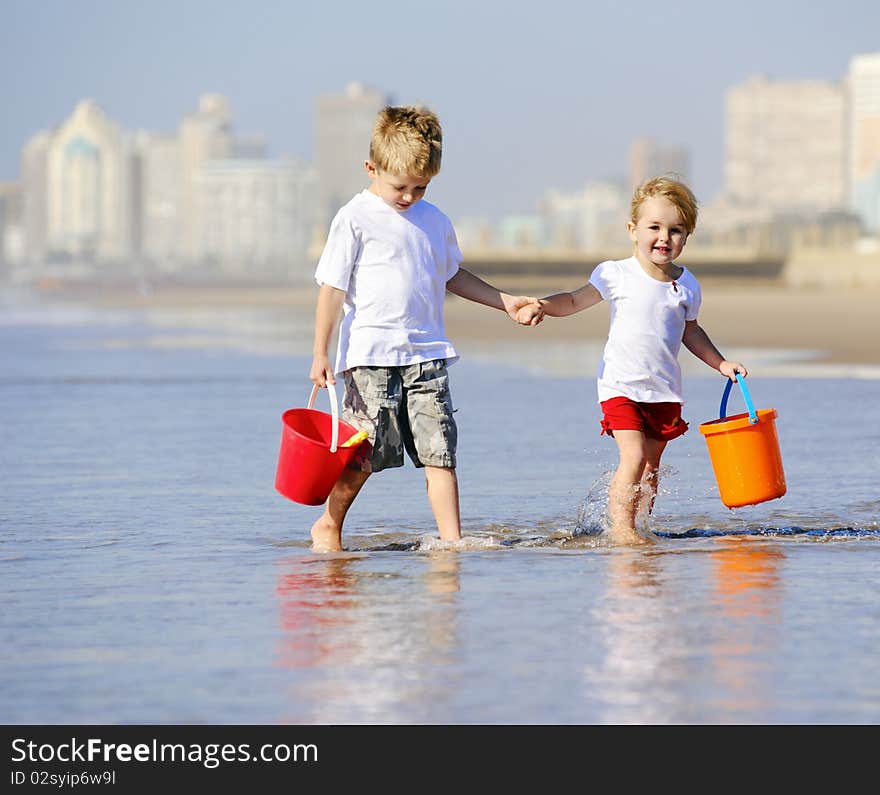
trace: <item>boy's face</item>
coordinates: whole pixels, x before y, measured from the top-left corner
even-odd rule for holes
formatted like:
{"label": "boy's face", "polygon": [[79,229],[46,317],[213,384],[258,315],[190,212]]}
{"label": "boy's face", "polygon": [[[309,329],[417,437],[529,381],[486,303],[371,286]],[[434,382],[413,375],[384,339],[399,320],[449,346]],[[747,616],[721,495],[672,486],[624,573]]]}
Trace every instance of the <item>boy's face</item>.
{"label": "boy's face", "polygon": [[641,205],[638,211],[637,223],[628,222],[627,227],[632,240],[635,244],[637,258],[645,264],[650,263],[662,269],[673,262],[681,253],[687,241],[688,235],[680,213],[677,207],[664,197],[649,197]]}
{"label": "boy's face", "polygon": [[373,163],[369,160],[364,163],[371,182],[370,191],[377,195],[387,204],[398,212],[404,212],[423,197],[430,182],[430,178],[407,175],[393,175],[377,169]]}

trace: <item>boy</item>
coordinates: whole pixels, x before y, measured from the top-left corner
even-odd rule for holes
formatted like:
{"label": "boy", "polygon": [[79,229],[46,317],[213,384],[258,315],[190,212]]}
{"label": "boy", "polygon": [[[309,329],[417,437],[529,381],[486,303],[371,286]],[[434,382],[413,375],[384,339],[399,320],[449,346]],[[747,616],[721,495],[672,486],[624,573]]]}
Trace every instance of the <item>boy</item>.
{"label": "boy", "polygon": [[[425,468],[428,497],[442,540],[461,539],[456,457],[457,432],[446,367],[459,357],[444,330],[443,306],[445,291],[506,312],[514,321],[519,308],[537,299],[505,294],[459,266],[462,258],[450,219],[436,207],[422,199],[432,178],[440,171],[443,132],[435,114],[425,108],[388,106],[378,114],[365,167],[371,184],[336,213],[314,277],[321,286],[317,301],[311,381],[321,387],[335,384],[335,374],[343,374],[345,385],[342,418],[354,427],[368,432],[370,442],[343,473],[326,502],[324,512],[310,530],[314,551],[341,551],[341,532],[346,513],[371,473],[403,465],[404,448],[416,466]],[[342,310],[335,368],[331,366],[326,350]]]}

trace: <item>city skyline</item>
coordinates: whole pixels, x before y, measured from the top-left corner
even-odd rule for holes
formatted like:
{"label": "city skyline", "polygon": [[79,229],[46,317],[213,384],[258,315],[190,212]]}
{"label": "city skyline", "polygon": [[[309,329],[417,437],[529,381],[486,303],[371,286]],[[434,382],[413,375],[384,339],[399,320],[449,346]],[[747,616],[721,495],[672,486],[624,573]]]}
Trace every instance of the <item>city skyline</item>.
{"label": "city skyline", "polygon": [[328,10],[310,9],[305,17],[290,6],[190,3],[183,5],[86,2],[79,4],[0,2],[5,40],[0,52],[0,97],[6,117],[0,137],[0,180],[19,179],[21,146],[36,132],[60,124],[83,97],[91,97],[124,128],[173,132],[195,97],[211,90],[228,96],[239,132],[264,136],[270,157],[290,156],[313,162],[315,103],[319,95],[336,92],[356,80],[405,103],[424,102],[439,113],[445,131],[444,169],[432,185],[430,198],[453,215],[499,217],[532,212],[547,187],[575,190],[591,180],[626,179],[630,146],[637,137],[652,136],[660,145],[690,149],[694,188],[708,202],[723,186],[724,91],[758,73],[780,80],[843,80],[851,56],[876,50],[880,11],[874,2],[837,2],[830,25],[828,8],[803,7],[792,3],[742,3],[732,16],[689,2],[658,7],[636,2],[619,9],[607,3],[584,7],[558,2],[542,3],[542,16],[517,16],[501,3],[451,3],[429,19],[416,9],[404,19],[381,19],[363,7],[335,8],[335,28]]}

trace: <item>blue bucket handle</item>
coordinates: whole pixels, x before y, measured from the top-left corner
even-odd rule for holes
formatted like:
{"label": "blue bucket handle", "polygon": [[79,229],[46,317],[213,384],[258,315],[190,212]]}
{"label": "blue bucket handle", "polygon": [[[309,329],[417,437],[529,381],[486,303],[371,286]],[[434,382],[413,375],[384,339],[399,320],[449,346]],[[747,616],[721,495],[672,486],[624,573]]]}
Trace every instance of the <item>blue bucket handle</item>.
{"label": "blue bucket handle", "polygon": [[[748,411],[750,424],[754,424],[758,423],[758,416],[744,379],[738,371],[735,375],[736,380],[740,387],[745,404]],[[724,420],[727,415],[727,405],[729,396],[734,382],[728,377],[721,401],[719,412],[719,417]]]}

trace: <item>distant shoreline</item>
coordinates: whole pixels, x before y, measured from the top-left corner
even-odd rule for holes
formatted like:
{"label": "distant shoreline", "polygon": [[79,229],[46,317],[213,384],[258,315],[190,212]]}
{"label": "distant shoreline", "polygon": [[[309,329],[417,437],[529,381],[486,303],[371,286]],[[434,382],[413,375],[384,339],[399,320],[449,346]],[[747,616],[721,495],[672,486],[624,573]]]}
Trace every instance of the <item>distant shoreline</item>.
{"label": "distant shoreline", "polygon": [[[783,348],[818,352],[812,362],[843,364],[880,364],[880,346],[876,343],[880,324],[880,287],[839,288],[791,287],[771,279],[749,279],[741,280],[704,278],[700,322],[723,353],[729,348]],[[161,285],[143,290],[130,286],[66,285],[38,292],[41,300],[114,308],[224,307],[230,308],[313,309],[317,288],[312,285]],[[606,304],[568,318],[548,318],[536,328],[515,327],[503,313],[450,296],[445,309],[447,331],[451,338],[514,342],[525,334],[531,342],[585,339],[603,340],[607,333],[608,313]],[[491,276],[492,283],[511,292],[538,295],[577,288],[585,279],[523,278]]]}

